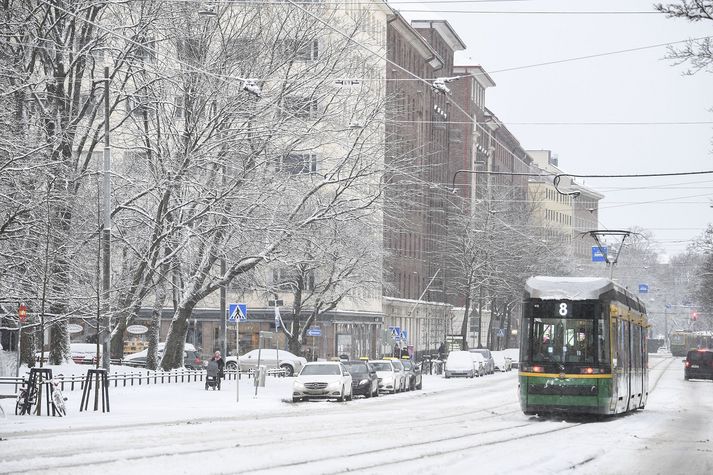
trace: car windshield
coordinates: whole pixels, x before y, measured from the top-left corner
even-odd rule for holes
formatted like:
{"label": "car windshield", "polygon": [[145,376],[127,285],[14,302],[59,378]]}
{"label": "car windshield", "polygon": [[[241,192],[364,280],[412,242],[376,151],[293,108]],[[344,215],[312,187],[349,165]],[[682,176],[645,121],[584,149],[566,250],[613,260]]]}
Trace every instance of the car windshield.
{"label": "car windshield", "polygon": [[466,352],[453,352],[448,355],[447,362],[455,363],[456,362],[472,362],[472,356]]}
{"label": "car windshield", "polygon": [[405,360],[406,361],[402,361],[402,363],[405,369],[410,370],[413,368],[412,363],[411,361]]}
{"label": "car windshield", "polygon": [[313,365],[309,365],[305,366],[302,370],[301,375],[340,375],[341,373],[339,366],[335,365],[327,364],[317,364]]}
{"label": "car windshield", "polygon": [[376,362],[372,364],[375,370],[376,371],[393,371],[393,369],[390,363],[384,362]]}
{"label": "car windshield", "polygon": [[345,363],[344,365],[351,374],[367,374],[368,372],[366,364],[360,363]]}
{"label": "car windshield", "polygon": [[531,354],[533,363],[559,362],[588,363],[593,363],[598,352],[603,352],[602,347],[598,348],[595,342],[594,320],[557,319],[535,318],[532,322],[532,341]]}

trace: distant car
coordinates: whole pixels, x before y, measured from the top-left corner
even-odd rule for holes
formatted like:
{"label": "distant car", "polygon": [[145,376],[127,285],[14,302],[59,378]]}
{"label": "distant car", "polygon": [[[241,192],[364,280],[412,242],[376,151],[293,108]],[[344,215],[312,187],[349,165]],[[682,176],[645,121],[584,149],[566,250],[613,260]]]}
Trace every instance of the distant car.
{"label": "distant car", "polygon": [[293,402],[311,399],[337,399],[339,402],[352,399],[352,376],[343,364],[338,361],[330,361],[328,362],[314,362],[306,363],[301,369],[293,384]]}
{"label": "distant car", "polygon": [[[274,349],[257,349],[250,351],[239,357],[240,370],[243,371],[257,368],[258,364],[258,356],[260,360],[260,366],[265,366],[268,368],[279,368],[285,370],[286,376],[292,376],[300,372],[303,367],[307,362],[306,358],[297,356],[285,350],[278,350]],[[235,356],[229,356],[225,358],[226,364],[226,369],[235,371],[238,366],[238,358]]]}
{"label": "distant car", "polygon": [[480,354],[484,357],[485,361],[485,374],[493,374],[495,370],[495,366],[493,358],[489,349],[483,349],[470,349],[469,351],[472,353],[476,353]]}
{"label": "distant car", "polygon": [[408,381],[409,377],[401,361],[395,358],[386,358],[392,365],[397,373],[400,380],[400,391],[409,391]]}
{"label": "distant car", "polygon": [[402,359],[401,362],[405,369],[408,377],[408,385],[410,390],[422,389],[422,375],[420,367],[415,364],[412,360],[406,359]]}
{"label": "distant car", "polygon": [[684,363],[684,380],[695,379],[713,379],[713,350],[707,349],[689,350],[686,357],[683,361]]}
{"label": "distant car", "polygon": [[474,376],[479,377],[483,376],[487,374],[487,362],[482,354],[470,352],[471,356],[473,359],[475,370],[476,372]]}
{"label": "distant car", "polygon": [[[191,343],[184,343],[184,367],[190,369],[199,370],[203,370],[203,362],[196,348]],[[123,360],[123,363],[128,366],[141,367],[145,367],[148,353],[148,349],[126,356]],[[158,352],[159,360],[162,356],[165,347],[165,343],[158,343]]]}
{"label": "distant car", "polygon": [[511,358],[511,367],[514,368],[518,368],[519,366],[520,354],[519,356],[520,351],[519,348],[507,348],[509,349],[502,350],[505,356],[507,356]]}
{"label": "distant car", "polygon": [[453,351],[448,354],[445,364],[444,374],[446,379],[453,377],[466,377],[473,378],[477,374],[476,365],[473,354],[467,351]]}
{"label": "distant car", "polygon": [[391,363],[389,360],[375,360],[370,362],[371,366],[376,372],[379,379],[379,391],[384,392],[393,393],[400,392],[402,385],[401,377],[399,373]]}
{"label": "distant car", "polygon": [[512,361],[510,357],[506,355],[504,351],[494,351],[490,353],[493,357],[496,370],[503,372],[510,371],[512,367]]}
{"label": "distant car", "polygon": [[379,388],[379,379],[376,372],[368,362],[359,360],[360,361],[347,361],[343,363],[346,368],[352,376],[352,395],[362,395],[368,398],[374,396],[378,396]]}
{"label": "distant car", "polygon": [[[70,355],[73,361],[78,364],[96,364],[97,349],[97,345],[92,343],[70,343]],[[100,358],[102,356],[101,345],[99,349]]]}

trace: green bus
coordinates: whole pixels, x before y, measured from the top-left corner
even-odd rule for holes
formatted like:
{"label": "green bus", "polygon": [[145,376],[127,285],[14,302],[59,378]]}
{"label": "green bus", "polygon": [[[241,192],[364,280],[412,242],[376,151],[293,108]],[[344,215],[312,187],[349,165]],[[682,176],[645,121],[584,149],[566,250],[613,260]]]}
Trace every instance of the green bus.
{"label": "green bus", "polygon": [[617,414],[644,408],[648,394],[647,320],[645,307],[633,293],[606,278],[582,277],[559,277],[537,276],[526,280],[522,315],[519,378],[519,393],[521,408],[526,415],[541,415],[565,413],[603,415]]}

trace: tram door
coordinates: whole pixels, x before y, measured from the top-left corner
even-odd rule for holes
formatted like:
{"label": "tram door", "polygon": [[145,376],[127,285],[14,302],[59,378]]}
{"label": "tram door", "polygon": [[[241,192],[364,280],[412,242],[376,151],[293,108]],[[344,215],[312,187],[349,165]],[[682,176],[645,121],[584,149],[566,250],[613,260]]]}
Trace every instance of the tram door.
{"label": "tram door", "polygon": [[618,413],[627,411],[630,397],[630,374],[631,376],[630,333],[629,322],[621,318],[615,319],[616,325],[615,367],[616,387],[616,392],[611,396],[617,399],[615,400],[616,408],[615,412]]}

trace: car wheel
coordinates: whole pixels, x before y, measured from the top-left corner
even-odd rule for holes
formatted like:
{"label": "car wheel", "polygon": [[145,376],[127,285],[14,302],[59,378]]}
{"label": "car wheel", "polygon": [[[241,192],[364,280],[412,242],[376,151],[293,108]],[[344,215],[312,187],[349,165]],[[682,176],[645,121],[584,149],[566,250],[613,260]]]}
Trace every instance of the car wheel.
{"label": "car wheel", "polygon": [[285,376],[289,377],[293,376],[294,372],[294,370],[292,366],[288,364],[284,364],[279,367],[285,371]]}
{"label": "car wheel", "polygon": [[373,397],[379,397],[379,392],[378,387],[374,390]]}
{"label": "car wheel", "polygon": [[206,382],[205,385],[205,390],[208,390],[209,386],[208,382]]}
{"label": "car wheel", "polygon": [[231,362],[226,363],[226,369],[232,371],[238,370],[237,369],[237,363],[235,362],[229,361]]}
{"label": "car wheel", "polygon": [[416,387],[417,390],[421,390],[422,388],[422,380]]}
{"label": "car wheel", "polygon": [[344,402],[345,400],[345,391],[343,386],[341,392],[339,399],[338,397],[338,401],[340,402]]}
{"label": "car wheel", "polygon": [[349,394],[346,398],[347,401],[352,401],[353,397],[353,393],[351,390]]}

